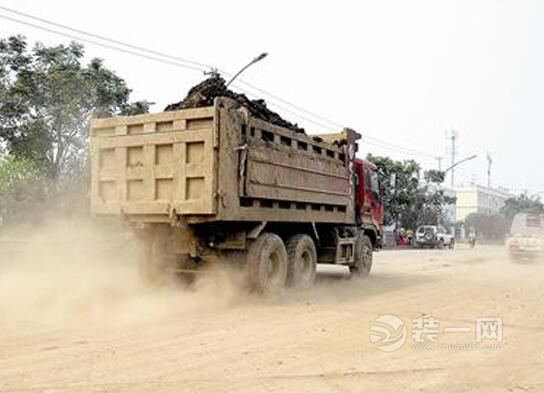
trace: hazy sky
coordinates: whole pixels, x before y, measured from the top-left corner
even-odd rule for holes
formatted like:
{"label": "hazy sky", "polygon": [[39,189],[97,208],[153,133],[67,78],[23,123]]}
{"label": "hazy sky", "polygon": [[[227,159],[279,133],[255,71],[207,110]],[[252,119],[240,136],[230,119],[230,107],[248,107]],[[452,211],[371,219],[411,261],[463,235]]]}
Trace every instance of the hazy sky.
{"label": "hazy sky", "polygon": [[[344,1],[169,1],[121,2],[97,0],[84,2],[59,1],[0,0],[0,6],[12,8],[74,27],[163,52],[208,64],[233,72],[262,51],[269,51],[269,57],[245,72],[243,80],[334,122],[357,129],[365,135],[429,154],[416,155],[378,146],[370,140],[363,143],[363,153],[387,154],[395,158],[416,158],[427,168],[438,166],[435,156],[445,155],[445,130],[458,130],[458,158],[477,153],[477,159],[464,165],[456,174],[458,184],[475,180],[486,184],[486,152],[493,156],[492,183],[515,190],[544,191],[544,1]],[[189,87],[204,78],[201,73],[86,44],[88,57],[100,57],[134,88],[133,98],[156,101],[155,111],[162,110],[165,104],[181,99]],[[0,36],[22,33],[29,38],[51,44],[65,42],[69,39],[0,19]],[[320,126],[282,110],[277,110],[287,118],[304,126],[310,133],[326,131],[327,123]],[[0,15],[12,15],[0,9]]]}

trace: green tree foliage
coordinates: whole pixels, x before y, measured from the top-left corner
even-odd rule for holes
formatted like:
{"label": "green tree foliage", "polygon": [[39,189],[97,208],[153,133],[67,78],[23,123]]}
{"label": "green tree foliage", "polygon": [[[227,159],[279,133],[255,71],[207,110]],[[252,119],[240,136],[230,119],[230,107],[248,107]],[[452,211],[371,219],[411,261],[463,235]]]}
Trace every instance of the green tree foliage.
{"label": "green tree foliage", "polygon": [[489,240],[502,240],[507,232],[510,225],[508,218],[501,214],[495,214],[491,215],[482,213],[471,213],[464,219],[465,228],[473,228],[476,230],[477,236]]}
{"label": "green tree foliage", "polygon": [[124,115],[129,116],[141,114],[148,113],[150,109],[150,106],[154,104],[155,103],[145,100],[141,100],[143,101],[137,101],[130,104],[123,110],[121,114]]}
{"label": "green tree foliage", "polygon": [[58,179],[79,176],[77,170],[82,167],[82,161],[86,159],[88,140],[88,125],[92,116],[110,116],[116,114],[146,112],[150,106],[148,102],[129,104],[130,90],[123,79],[105,67],[101,59],[93,59],[87,64],[83,64],[84,51],[82,45],[73,42],[69,44],[49,47],[37,43],[31,50],[22,36],[13,36],[0,41],[0,140],[7,153],[17,157],[35,162],[56,185]]}
{"label": "green tree foliage", "polygon": [[[455,199],[447,196],[439,185],[444,179],[444,173],[439,171],[430,171],[426,173],[425,181],[421,181],[419,175],[422,167],[414,160],[395,161],[388,157],[380,156],[373,156],[369,154],[367,158],[378,166],[379,171],[382,176],[384,187],[384,193],[383,197],[385,212],[385,221],[387,225],[398,221],[402,227],[414,229],[419,225],[426,224],[436,224],[442,221],[442,213],[445,205],[454,203]],[[393,176],[395,180],[393,186],[389,181]]]}
{"label": "green tree foliage", "polygon": [[38,205],[44,201],[44,175],[34,162],[27,159],[17,159],[13,157],[8,157],[0,160],[0,218],[3,223],[16,221],[18,219],[32,215]]}
{"label": "green tree foliage", "polygon": [[538,197],[531,197],[525,194],[521,194],[521,195],[510,198],[505,201],[505,205],[501,208],[501,212],[510,222],[517,213],[525,212],[536,213],[544,213],[544,205]]}
{"label": "green tree foliage", "polygon": [[427,182],[431,183],[440,184],[444,182],[445,178],[445,172],[438,170],[429,170],[425,172],[424,177]]}
{"label": "green tree foliage", "polygon": [[[374,156],[369,154],[367,159],[377,165],[380,174],[382,178],[383,190],[383,200],[385,211],[385,222],[388,224],[395,222],[406,209],[415,204],[419,191],[419,178],[418,176],[420,168],[419,164],[415,160],[395,161],[388,157],[382,156]],[[389,181],[390,178],[394,178],[394,186]]]}

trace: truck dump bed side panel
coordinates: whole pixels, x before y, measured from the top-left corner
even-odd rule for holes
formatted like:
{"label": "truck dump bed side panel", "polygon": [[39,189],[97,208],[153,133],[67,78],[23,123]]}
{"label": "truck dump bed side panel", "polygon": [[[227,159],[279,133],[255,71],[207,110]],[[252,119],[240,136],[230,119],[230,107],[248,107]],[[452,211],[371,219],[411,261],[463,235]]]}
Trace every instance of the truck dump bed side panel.
{"label": "truck dump bed side panel", "polygon": [[346,147],[314,140],[312,136],[288,130],[254,118],[240,109],[230,108],[226,100],[225,107],[219,111],[220,135],[218,190],[219,199],[217,219],[223,221],[268,221],[350,223],[354,222],[353,191],[353,178],[350,174],[350,168],[346,160]]}
{"label": "truck dump bed side panel", "polygon": [[91,201],[93,214],[151,215],[168,217],[173,214],[186,215],[210,215],[216,212],[215,197],[215,151],[216,119],[214,107],[203,108],[154,114],[92,120],[91,131],[92,191]]}
{"label": "truck dump bed side panel", "polygon": [[305,202],[335,206],[342,206],[346,208],[350,201],[350,182],[348,170],[345,165],[343,151],[340,147],[315,141],[306,135],[301,135],[264,125],[260,122],[253,120],[249,125],[254,134],[247,137],[248,149],[246,167],[245,188],[242,192],[243,196],[254,198],[261,198],[299,202]]}

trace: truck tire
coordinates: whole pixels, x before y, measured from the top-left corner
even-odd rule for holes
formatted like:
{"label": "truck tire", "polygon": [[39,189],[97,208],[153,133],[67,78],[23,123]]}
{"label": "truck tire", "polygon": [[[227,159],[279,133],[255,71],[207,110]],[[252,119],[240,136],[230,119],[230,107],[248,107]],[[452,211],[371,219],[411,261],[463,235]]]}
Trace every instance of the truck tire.
{"label": "truck tire", "polygon": [[455,247],[455,240],[453,237],[450,241],[449,245],[449,249],[454,249]]}
{"label": "truck tire", "polygon": [[441,250],[444,248],[444,241],[445,240],[441,239],[437,241],[437,248]]}
{"label": "truck tire", "polygon": [[312,286],[315,282],[317,265],[317,253],[314,241],[311,237],[305,234],[299,234],[290,238],[287,243],[288,266],[287,279],[288,285],[300,288],[307,288]]}
{"label": "truck tire", "polygon": [[278,291],[286,285],[288,266],[288,260],[286,248],[282,240],[278,235],[271,233],[262,233],[249,247],[247,255],[248,271],[251,286],[256,290],[265,293],[269,293]]}
{"label": "truck tire", "polygon": [[371,270],[373,261],[373,250],[372,243],[370,239],[366,234],[360,233],[357,238],[355,246],[355,258],[354,265],[349,267],[351,276],[354,277],[364,277],[368,276]]}

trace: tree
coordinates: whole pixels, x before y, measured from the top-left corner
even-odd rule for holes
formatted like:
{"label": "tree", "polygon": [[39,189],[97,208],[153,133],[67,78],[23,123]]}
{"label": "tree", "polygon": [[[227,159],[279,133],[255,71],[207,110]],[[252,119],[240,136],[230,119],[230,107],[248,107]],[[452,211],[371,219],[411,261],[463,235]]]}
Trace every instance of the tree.
{"label": "tree", "polygon": [[440,184],[444,182],[445,178],[445,172],[443,171],[431,169],[432,170],[427,170],[424,175],[425,180],[430,183]]}
{"label": "tree", "polygon": [[526,194],[521,194],[521,195],[509,198],[505,201],[505,205],[501,208],[501,212],[510,222],[517,213],[525,212],[536,213],[544,213],[544,205],[538,197],[531,197]]}
{"label": "tree", "polygon": [[474,228],[478,236],[488,240],[502,240],[507,232],[510,225],[508,220],[503,214],[498,214],[470,213],[464,220],[466,228]]}
{"label": "tree", "polygon": [[27,159],[17,159],[13,157],[9,157],[4,159],[0,160],[0,222],[4,223],[16,221],[19,218],[32,216],[40,202],[44,201],[44,177],[42,172],[35,163]]}
{"label": "tree", "polygon": [[428,171],[425,175],[425,181],[421,181],[419,175],[422,167],[414,160],[395,161],[388,157],[378,156],[373,156],[369,154],[367,158],[378,166],[379,171],[383,178],[389,179],[394,175],[395,181],[394,187],[387,181],[383,182],[384,186],[384,193],[383,198],[385,214],[385,222],[389,225],[398,221],[402,227],[414,229],[418,226],[424,224],[437,224],[442,221],[442,212],[445,205],[454,203],[454,199],[446,195],[444,191],[439,185],[444,179],[444,173],[439,171]]}
{"label": "tree", "polygon": [[382,156],[375,156],[368,154],[367,159],[377,165],[379,173],[383,179],[390,179],[394,176],[395,184],[393,187],[388,181],[382,181],[383,186],[383,199],[385,214],[385,223],[389,225],[398,221],[401,213],[414,204],[419,187],[419,180],[418,176],[420,168],[418,163],[413,160],[399,161],[395,161],[388,157]]}
{"label": "tree", "polygon": [[146,112],[151,104],[145,101],[139,103],[129,104],[130,90],[123,79],[107,68],[100,59],[93,59],[87,64],[82,64],[84,53],[83,46],[75,42],[51,47],[37,44],[30,50],[24,37],[14,36],[0,40],[0,141],[9,154],[21,159],[35,162],[56,186],[61,178],[73,178],[87,156],[88,126],[92,116],[110,116],[116,114]]}

